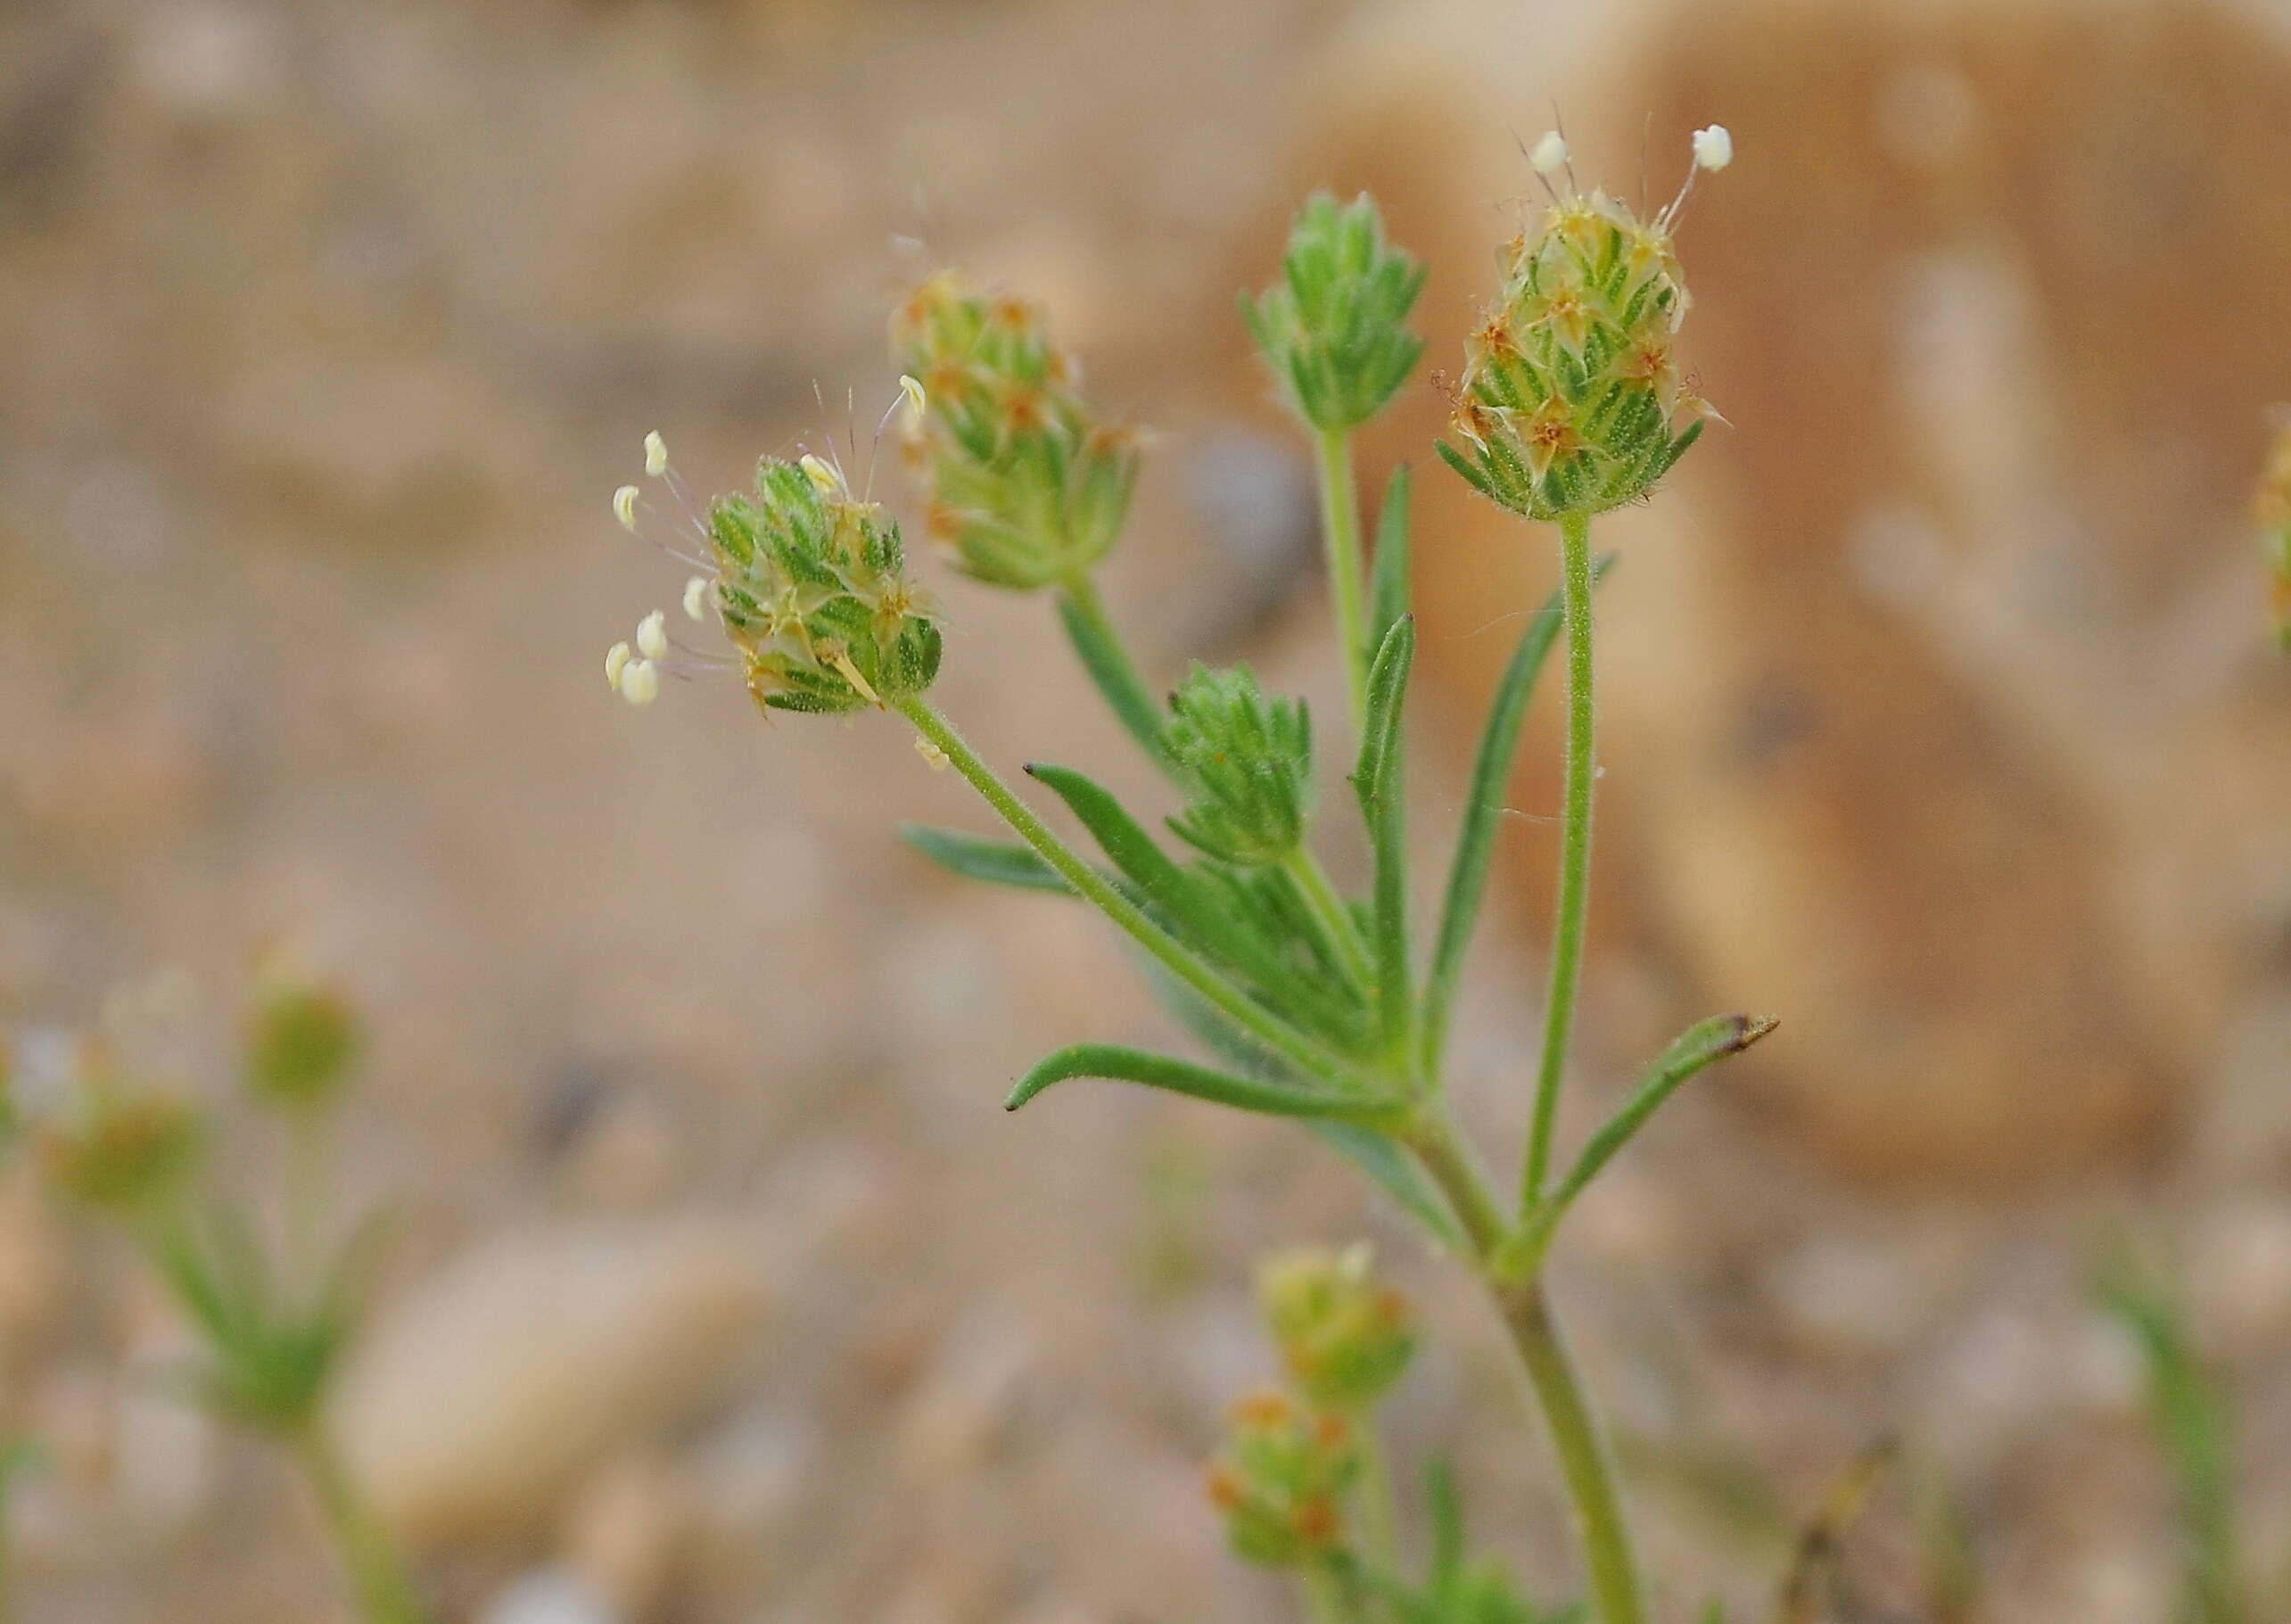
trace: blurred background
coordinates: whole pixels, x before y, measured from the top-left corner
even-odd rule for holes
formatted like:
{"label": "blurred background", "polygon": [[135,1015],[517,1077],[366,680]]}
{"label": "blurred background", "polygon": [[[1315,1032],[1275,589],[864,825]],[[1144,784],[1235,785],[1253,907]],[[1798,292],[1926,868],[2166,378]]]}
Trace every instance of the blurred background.
{"label": "blurred background", "polygon": [[[2238,1414],[2243,1512],[2255,1562],[2285,1562],[2291,1520],[2291,670],[2267,639],[2247,503],[2272,401],[2291,396],[2291,8],[2139,0],[10,0],[0,19],[0,1015],[34,1060],[126,981],[172,964],[227,1010],[260,944],[284,936],[358,998],[375,1030],[341,1193],[396,1215],[371,1331],[342,1397],[352,1463],[456,1618],[504,1624],[1069,1623],[1282,1617],[1286,1595],[1225,1555],[1199,1485],[1225,1401],[1272,1369],[1247,1282],[1267,1247],[1372,1235],[1433,1329],[1396,1413],[1403,1465],[1457,1461],[1479,1539],[1555,1594],[1570,1561],[1556,1490],[1474,1297],[1305,1135],[1108,1086],[1005,1117],[1001,1088],[1050,1045],[1162,1031],[1111,936],[1073,909],[948,881],[894,843],[896,817],[986,825],[883,721],[760,723],[736,684],[678,686],[641,713],[606,692],[601,650],[680,585],[606,510],[656,427],[702,487],[741,483],[756,453],[868,435],[894,392],[883,320],[905,283],[944,262],[1046,302],[1104,406],[1160,431],[1111,593],[1154,670],[1240,656],[1336,711],[1305,459],[1247,354],[1232,292],[1270,276],[1289,210],[1314,185],[1372,188],[1432,273],[1417,325],[1450,370],[1531,177],[1516,148],[1563,111],[1585,177],[1667,194],[1694,125],[1730,124],[1741,159],[1699,190],[1683,233],[1700,387],[1727,416],[1658,501],[1602,528],[1625,561],[1603,598],[1603,815],[1576,1124],[1594,1119],[1638,1056],[1711,1007],[1775,1010],[1782,1033],[1674,1107],[1586,1205],[1558,1283],[1617,1428],[1672,1617],[1714,1594],[1753,1616],[1824,1485],[1884,1431],[1951,1497],[1998,1618],[2155,1624],[2171,1613],[2177,1561],[2172,1484],[2144,1426],[2136,1350],[2094,1302],[2092,1257],[2128,1222],[2163,1237]],[[9,1513],[28,1619],[258,1623],[343,1617],[314,1509],[275,1458],[187,1412],[155,1377],[185,1334],[119,1253],[59,1215],[21,1160],[0,1176],[0,1419],[48,1454]],[[1550,589],[1551,546],[1424,467],[1417,529],[1427,676],[1413,830],[1437,860],[1511,614]],[[1150,791],[1077,681],[1046,606],[940,579],[954,615],[943,698],[997,761],[1054,753]],[[1494,1143],[1517,1133],[1556,826],[1550,696],[1506,832],[1505,909],[1475,964],[1457,1086]],[[1857,1535],[1844,1619],[1914,1620],[1934,1496],[1886,1488]],[[1445,404],[1427,378],[1379,431],[1367,475],[1426,455]]]}

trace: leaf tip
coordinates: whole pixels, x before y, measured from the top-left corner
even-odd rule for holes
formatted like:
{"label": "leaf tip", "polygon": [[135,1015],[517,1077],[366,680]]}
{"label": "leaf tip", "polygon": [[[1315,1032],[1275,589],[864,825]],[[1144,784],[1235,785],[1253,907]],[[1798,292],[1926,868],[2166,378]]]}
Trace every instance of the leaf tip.
{"label": "leaf tip", "polygon": [[1733,1018],[1735,1031],[1726,1049],[1726,1053],[1738,1053],[1759,1041],[1776,1029],[1780,1024],[1779,1017],[1738,1014]]}

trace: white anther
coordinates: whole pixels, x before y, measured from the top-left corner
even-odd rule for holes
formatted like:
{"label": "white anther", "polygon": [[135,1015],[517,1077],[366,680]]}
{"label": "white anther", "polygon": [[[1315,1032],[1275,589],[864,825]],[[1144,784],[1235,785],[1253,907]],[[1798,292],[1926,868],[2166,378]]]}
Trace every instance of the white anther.
{"label": "white anther", "polygon": [[664,658],[668,651],[664,611],[655,609],[640,621],[637,628],[635,641],[638,651],[649,662]]}
{"label": "white anther", "polygon": [[707,577],[696,574],[688,580],[682,596],[682,608],[688,618],[696,622],[705,621],[706,606],[711,581]]}
{"label": "white anther", "polygon": [[911,375],[902,374],[899,380],[899,387],[913,419],[919,423],[924,418],[927,409],[927,397],[923,387],[919,381]]}
{"label": "white anther", "polygon": [[614,644],[608,651],[605,659],[604,667],[609,686],[618,690],[623,672],[632,657],[632,651],[629,642],[622,641]]}
{"label": "white anther", "polygon": [[620,677],[619,690],[630,705],[639,707],[649,705],[657,697],[659,688],[658,670],[651,660],[639,659],[628,663]]}
{"label": "white anther", "polygon": [[1529,155],[1531,165],[1539,174],[1552,175],[1566,166],[1570,156],[1567,142],[1556,129],[1545,133],[1535,145]]}
{"label": "white anther", "polygon": [[616,490],[613,498],[613,510],[619,522],[632,532],[636,530],[636,505],[640,492],[635,485],[623,485]]}
{"label": "white anther", "polygon": [[648,477],[658,478],[667,471],[668,457],[663,438],[657,431],[647,433],[644,440],[645,472]]}
{"label": "white anther", "polygon": [[1734,154],[1733,138],[1726,127],[1715,124],[1693,133],[1692,141],[1694,161],[1699,168],[1713,171],[1721,170],[1731,163]]}
{"label": "white anther", "polygon": [[812,454],[807,453],[800,458],[798,465],[820,491],[832,496],[841,491],[843,484],[842,478],[833,467]]}

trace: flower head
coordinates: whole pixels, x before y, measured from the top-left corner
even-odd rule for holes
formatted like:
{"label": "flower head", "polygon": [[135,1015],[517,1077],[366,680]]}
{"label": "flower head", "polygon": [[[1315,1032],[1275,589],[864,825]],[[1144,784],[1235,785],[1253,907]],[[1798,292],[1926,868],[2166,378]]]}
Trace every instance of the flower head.
{"label": "flower head", "polygon": [[731,647],[728,653],[702,652],[679,644],[669,632],[666,612],[655,609],[640,620],[631,643],[616,644],[605,659],[607,681],[633,705],[649,705],[658,695],[661,677],[725,669],[738,673],[759,705],[771,710],[837,713],[920,694],[936,676],[942,645],[935,611],[907,575],[899,528],[880,506],[853,493],[839,466],[807,452],[795,459],[762,458],[751,490],[717,497],[700,510],[664,461],[661,470],[685,522],[674,537],[654,544],[689,571],[680,602],[688,619],[705,624],[712,606]]}
{"label": "flower head", "polygon": [[1389,401],[1421,358],[1423,344],[1405,325],[1422,286],[1425,268],[1412,256],[1388,241],[1378,206],[1364,195],[1344,206],[1324,192],[1308,199],[1296,218],[1282,263],[1282,279],[1259,295],[1242,298],[1241,311],[1259,350],[1294,410],[1313,426],[1327,431],[1350,429],[1369,419]]}
{"label": "flower head", "polygon": [[1242,1558],[1268,1566],[1291,1567],[1340,1551],[1345,1544],[1344,1501],[1361,1472],[1357,1437],[1343,1417],[1311,1410],[1277,1389],[1266,1389],[1241,1398],[1232,1409],[1227,1448],[1209,1472],[1208,1496],[1225,1520],[1231,1546]]}
{"label": "flower head", "polygon": [[1038,589],[1081,579],[1111,549],[1125,522],[1140,463],[1135,435],[1102,423],[1077,389],[1078,371],[1070,356],[1053,342],[1039,310],[1021,299],[978,295],[951,272],[925,282],[896,307],[891,325],[891,348],[901,367],[908,457],[930,479],[932,537],[948,547],[958,567],[980,581],[1018,589]]}
{"label": "flower head", "polygon": [[260,969],[254,1004],[247,1024],[244,1076],[249,1091],[264,1102],[293,1108],[323,1105],[335,1098],[359,1053],[361,1035],[355,1015],[338,994],[309,978],[289,958],[274,953]]}
{"label": "flower head", "polygon": [[[1600,190],[1584,195],[1569,180],[1554,190],[1537,223],[1505,251],[1502,292],[1471,339],[1451,420],[1456,443],[1439,442],[1441,456],[1476,489],[1521,515],[1542,520],[1601,512],[1644,496],[1698,436],[1708,408],[1690,392],[1677,359],[1676,337],[1690,302],[1672,238],[1694,174],[1731,161],[1731,140],[1722,127],[1711,126],[1694,137],[1695,164],[1674,202],[1649,218]],[[1547,138],[1529,156],[1547,185],[1567,162],[1564,146]]]}
{"label": "flower head", "polygon": [[1263,867],[1286,860],[1300,845],[1313,798],[1311,727],[1308,711],[1301,700],[1266,699],[1246,665],[1218,671],[1198,665],[1170,698],[1170,713],[1163,730],[1164,749],[1189,792],[1186,810],[1170,820],[1172,830],[1208,855],[1243,867]]}
{"label": "flower head", "polygon": [[78,1073],[63,1112],[46,1126],[42,1144],[44,1158],[58,1186],[72,1199],[89,1208],[125,1217],[166,1209],[183,1193],[200,1158],[203,1126],[195,1111],[177,1096],[129,1083],[100,1044],[83,1046]]}
{"label": "flower head", "polygon": [[1324,1409],[1347,1414],[1362,1412],[1382,1397],[1405,1373],[1415,1348],[1405,1299],[1372,1279],[1369,1249],[1363,1244],[1338,1252],[1312,1248],[1277,1256],[1265,1263],[1258,1274],[1258,1297],[1292,1380],[1309,1401]]}

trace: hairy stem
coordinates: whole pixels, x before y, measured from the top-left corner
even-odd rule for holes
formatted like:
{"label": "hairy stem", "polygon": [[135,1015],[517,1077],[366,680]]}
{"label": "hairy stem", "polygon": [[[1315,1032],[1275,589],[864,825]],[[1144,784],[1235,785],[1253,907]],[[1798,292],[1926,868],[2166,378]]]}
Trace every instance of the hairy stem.
{"label": "hairy stem", "polygon": [[1344,659],[1352,717],[1356,727],[1365,713],[1370,651],[1366,646],[1363,603],[1364,581],[1359,517],[1349,430],[1321,429],[1315,438],[1324,546],[1332,608]]}
{"label": "hairy stem", "polygon": [[1540,1200],[1550,1162],[1559,1092],[1568,1051],[1579,983],[1589,877],[1595,769],[1592,573],[1588,516],[1571,514],[1562,519],[1562,604],[1568,653],[1568,726],[1565,763],[1562,845],[1544,1036],[1535,1092],[1532,1125],[1522,1178],[1521,1211],[1524,1216]]}
{"label": "hairy stem", "polygon": [[314,1422],[293,1435],[293,1447],[308,1475],[338,1545],[364,1624],[427,1624],[427,1614],[417,1597],[399,1553],[371,1518],[321,1423]]}
{"label": "hairy stem", "polygon": [[1565,1345],[1540,1279],[1505,1279],[1497,1264],[1510,1233],[1502,1208],[1443,1108],[1422,1116],[1407,1141],[1419,1160],[1449,1202],[1472,1249],[1471,1262],[1496,1307],[1520,1359],[1559,1462],[1573,1512],[1576,1531],[1598,1624],[1645,1624],[1637,1561],[1620,1501],[1613,1460]]}
{"label": "hairy stem", "polygon": [[1643,1624],[1645,1618],[1639,1570],[1619,1496],[1613,1460],[1539,1280],[1496,1290],[1496,1300],[1538,1403],[1569,1492],[1579,1547],[1586,1570],[1595,1614],[1602,1624]]}
{"label": "hairy stem", "polygon": [[1344,1062],[1240,992],[1157,924],[1060,839],[970,747],[943,715],[920,697],[894,700],[894,706],[963,776],[1007,824],[1079,894],[1096,906],[1177,979],[1273,1052],[1313,1076],[1344,1087],[1354,1083]]}

